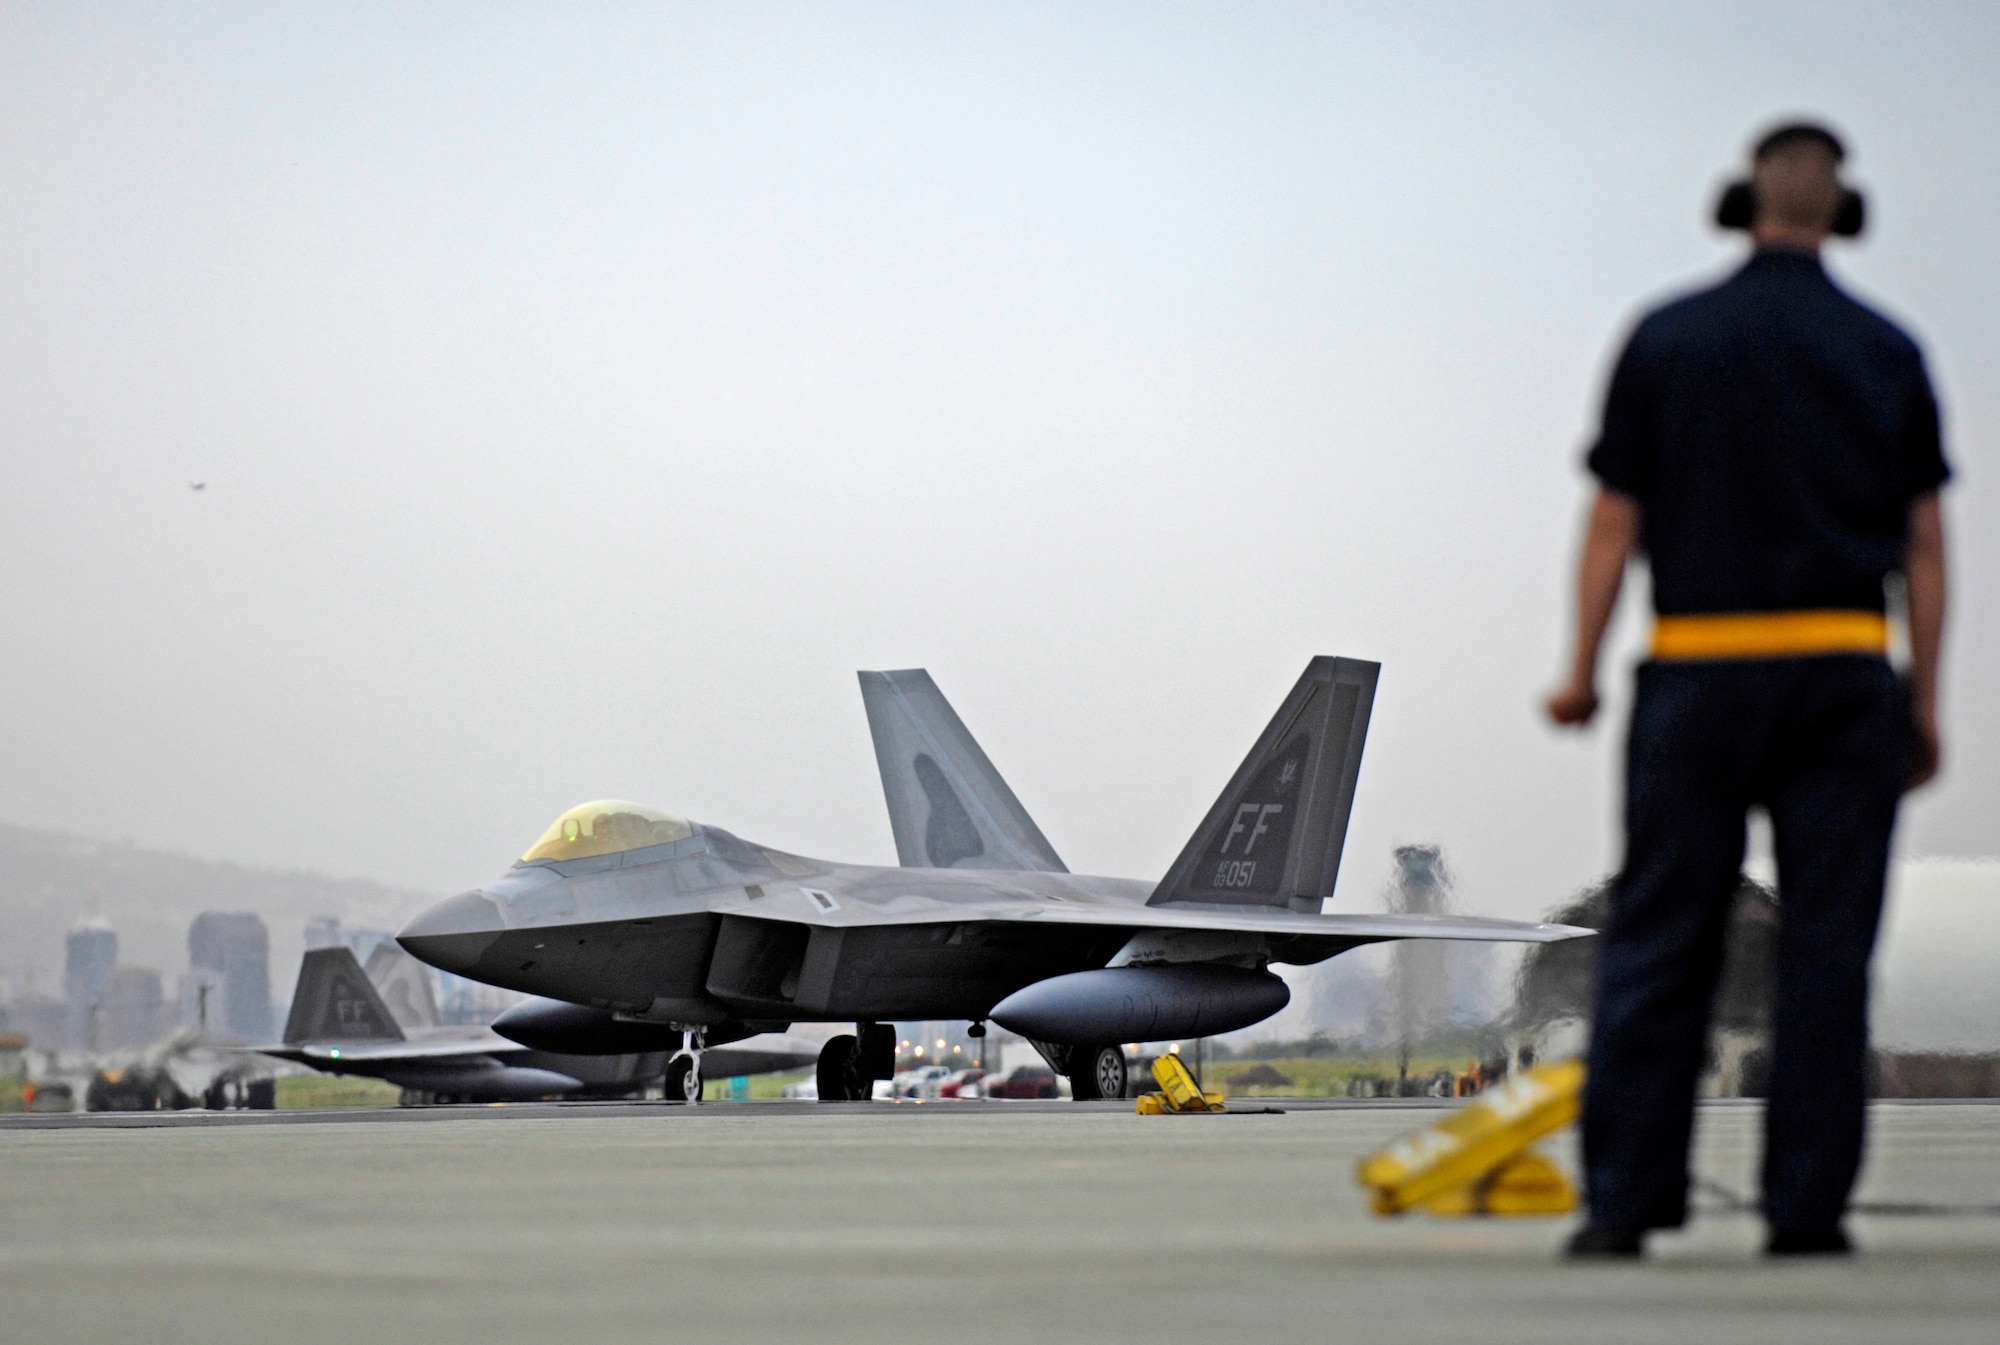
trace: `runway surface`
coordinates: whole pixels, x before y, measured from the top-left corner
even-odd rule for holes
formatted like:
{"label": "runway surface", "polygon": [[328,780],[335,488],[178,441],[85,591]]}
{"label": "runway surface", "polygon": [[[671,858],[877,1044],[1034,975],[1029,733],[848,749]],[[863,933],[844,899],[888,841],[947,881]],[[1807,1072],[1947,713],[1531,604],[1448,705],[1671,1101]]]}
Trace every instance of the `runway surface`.
{"label": "runway surface", "polygon": [[[1284,1114],[1139,1118],[1125,1105],[975,1104],[923,1106],[550,1106],[218,1117],[15,1117],[0,1125],[0,1317],[7,1339],[576,1341],[1358,1339],[1430,1342],[1855,1342],[1988,1340],[2000,1315],[2000,1217],[1936,1215],[1855,1219],[1866,1255],[1847,1263],[1771,1265],[1758,1258],[1759,1224],[1745,1213],[1708,1213],[1641,1267],[1562,1266],[1553,1257],[1570,1220],[1458,1222],[1370,1217],[1350,1175],[1354,1159],[1435,1113],[1402,1105],[1288,1106]],[[2000,1205],[2000,1105],[1879,1105],[1864,1199],[1900,1204]],[[1745,1190],[1754,1172],[1757,1108],[1705,1107],[1699,1164],[1705,1177]]]}

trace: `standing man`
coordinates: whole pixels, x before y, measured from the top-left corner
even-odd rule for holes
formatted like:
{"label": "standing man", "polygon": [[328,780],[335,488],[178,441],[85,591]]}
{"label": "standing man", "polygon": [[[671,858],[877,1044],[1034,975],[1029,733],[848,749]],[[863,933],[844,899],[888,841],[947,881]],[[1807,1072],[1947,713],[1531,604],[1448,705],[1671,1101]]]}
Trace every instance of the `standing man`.
{"label": "standing man", "polygon": [[[1601,434],[1587,460],[1601,487],[1589,511],[1579,571],[1576,653],[1567,683],[1546,702],[1556,724],[1585,726],[1597,710],[1596,663],[1628,559],[1642,553],[1650,565],[1656,618],[1650,658],[1639,667],[1627,757],[1626,854],[1601,939],[1583,1131],[1590,1222],[1569,1243],[1571,1256],[1639,1256],[1647,1231],[1685,1222],[1693,1103],[1750,808],[1766,808],[1773,826],[1781,898],[1763,1187],[1772,1255],[1849,1252],[1841,1220],[1864,1150],[1868,974],[1899,796],[1938,771],[1938,662],[1946,596],[1939,489],[1947,479],[1935,402],[1918,346],[1894,324],[1844,293],[1822,268],[1825,239],[1861,231],[1862,198],[1839,180],[1844,146],[1822,125],[1779,126],[1755,144],[1751,177],[1724,193],[1717,223],[1750,231],[1755,251],[1729,279],[1650,312],[1635,329],[1611,376]],[[1884,581],[1903,576],[1911,658],[1906,686],[1889,666]]]}

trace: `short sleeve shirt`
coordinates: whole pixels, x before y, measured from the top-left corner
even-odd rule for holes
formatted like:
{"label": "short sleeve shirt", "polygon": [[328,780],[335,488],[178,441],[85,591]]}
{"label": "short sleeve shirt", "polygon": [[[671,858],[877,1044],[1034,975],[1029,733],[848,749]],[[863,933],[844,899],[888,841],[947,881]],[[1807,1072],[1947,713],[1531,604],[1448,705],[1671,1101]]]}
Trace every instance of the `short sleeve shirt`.
{"label": "short sleeve shirt", "polygon": [[1587,464],[1603,485],[1638,500],[1657,612],[1680,614],[1826,609],[1884,610],[1883,579],[1902,566],[1909,505],[1948,480],[1936,403],[1920,350],[1900,328],[1842,291],[1808,253],[1760,250],[1729,279],[1654,310],[1639,323],[1617,362],[1608,390],[1601,433]]}

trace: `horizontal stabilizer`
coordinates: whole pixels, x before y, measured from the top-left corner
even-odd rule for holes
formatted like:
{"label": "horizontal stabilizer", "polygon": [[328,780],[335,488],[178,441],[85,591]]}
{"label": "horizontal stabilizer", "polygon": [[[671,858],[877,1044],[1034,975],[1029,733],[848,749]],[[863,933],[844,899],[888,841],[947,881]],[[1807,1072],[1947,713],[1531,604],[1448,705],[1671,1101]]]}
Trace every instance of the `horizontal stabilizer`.
{"label": "horizontal stabilizer", "polygon": [[924,669],[858,673],[901,867],[1068,872],[1063,863]]}
{"label": "horizontal stabilizer", "polygon": [[1380,664],[1325,656],[1314,658],[1148,902],[1184,902],[1276,907],[1315,912],[1333,891],[1356,786]]}

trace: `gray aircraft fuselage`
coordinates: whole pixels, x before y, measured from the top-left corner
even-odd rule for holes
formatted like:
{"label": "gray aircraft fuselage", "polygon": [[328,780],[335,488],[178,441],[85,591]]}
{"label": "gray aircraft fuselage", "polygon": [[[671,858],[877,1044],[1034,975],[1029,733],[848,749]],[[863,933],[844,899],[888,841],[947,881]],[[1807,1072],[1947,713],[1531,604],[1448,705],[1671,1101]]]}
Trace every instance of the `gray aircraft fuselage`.
{"label": "gray aircraft fuselage", "polygon": [[1562,928],[1473,918],[1333,916],[1247,906],[1147,905],[1153,883],[1064,873],[879,867],[830,863],[763,849],[716,828],[696,826],[687,840],[576,860],[523,862],[495,881],[445,901],[414,918],[397,938],[425,962],[473,979],[549,998],[594,1005],[647,1021],[707,1025],[731,1022],[982,1019],[1008,994],[1051,976],[1104,967],[1142,930],[1236,941],[1234,951],[1260,961],[1311,964],[1363,943],[1403,936],[1519,941],[1568,936]]}

